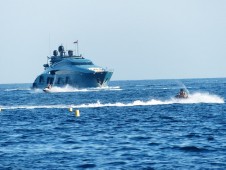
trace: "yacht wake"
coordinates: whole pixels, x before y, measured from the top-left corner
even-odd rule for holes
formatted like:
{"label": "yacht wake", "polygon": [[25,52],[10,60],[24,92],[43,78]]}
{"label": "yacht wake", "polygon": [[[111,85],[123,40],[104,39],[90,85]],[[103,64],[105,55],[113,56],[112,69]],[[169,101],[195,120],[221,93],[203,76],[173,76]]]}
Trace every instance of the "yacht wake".
{"label": "yacht wake", "polygon": [[[123,90],[118,86],[108,86],[104,87],[90,88],[86,88],[80,89],[72,87],[68,85],[64,86],[66,87],[52,87],[50,90],[51,93],[55,93],[70,92],[86,92],[99,91],[104,90],[108,91],[106,90],[112,91]],[[40,89],[37,90],[36,88],[36,92],[42,92],[42,90]]]}

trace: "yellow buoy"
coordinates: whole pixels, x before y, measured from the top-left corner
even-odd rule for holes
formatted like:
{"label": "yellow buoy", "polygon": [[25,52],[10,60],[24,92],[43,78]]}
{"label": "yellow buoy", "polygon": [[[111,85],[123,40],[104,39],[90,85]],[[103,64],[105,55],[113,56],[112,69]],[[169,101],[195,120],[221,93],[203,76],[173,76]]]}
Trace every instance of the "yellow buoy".
{"label": "yellow buoy", "polygon": [[69,111],[72,112],[73,110],[73,108],[69,108]]}
{"label": "yellow buoy", "polygon": [[79,117],[80,115],[80,114],[79,110],[76,110],[75,113],[76,117]]}

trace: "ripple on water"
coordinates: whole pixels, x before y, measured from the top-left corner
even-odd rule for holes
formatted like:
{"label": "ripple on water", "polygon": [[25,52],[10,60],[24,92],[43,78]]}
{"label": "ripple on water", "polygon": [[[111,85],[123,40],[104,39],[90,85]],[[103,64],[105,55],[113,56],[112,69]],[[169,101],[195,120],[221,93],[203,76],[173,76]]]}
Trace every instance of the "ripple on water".
{"label": "ripple on water", "polygon": [[84,169],[89,168],[94,168],[98,165],[90,163],[84,163],[86,164],[81,164],[76,167],[79,168]]}
{"label": "ripple on water", "polygon": [[203,147],[191,146],[193,145],[189,146],[176,146],[172,148],[177,149],[178,149],[185,152],[204,152],[209,151],[209,150]]}

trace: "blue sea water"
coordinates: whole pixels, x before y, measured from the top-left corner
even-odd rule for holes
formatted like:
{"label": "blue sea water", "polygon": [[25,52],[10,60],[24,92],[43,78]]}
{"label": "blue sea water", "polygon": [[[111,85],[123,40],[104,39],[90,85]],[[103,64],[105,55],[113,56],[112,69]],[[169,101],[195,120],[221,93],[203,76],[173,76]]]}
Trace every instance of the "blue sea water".
{"label": "blue sea water", "polygon": [[[74,89],[70,87],[52,89],[52,93],[45,93],[41,90],[30,90],[30,84],[20,84],[0,85],[0,169],[126,169],[218,169],[226,169],[226,107],[225,103],[226,93],[226,79],[188,79],[186,80],[156,80],[134,81],[112,81],[109,86],[105,88],[83,89]],[[174,99],[180,88],[186,88],[189,92],[189,99]],[[80,117],[76,117],[75,110],[80,110]],[[73,112],[69,112],[69,108],[73,108]]]}

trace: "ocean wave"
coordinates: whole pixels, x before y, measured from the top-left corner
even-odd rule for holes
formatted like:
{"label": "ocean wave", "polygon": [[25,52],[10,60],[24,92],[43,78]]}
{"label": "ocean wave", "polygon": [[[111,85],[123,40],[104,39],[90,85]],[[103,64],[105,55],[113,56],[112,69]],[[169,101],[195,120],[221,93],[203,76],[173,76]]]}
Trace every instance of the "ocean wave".
{"label": "ocean wave", "polygon": [[178,104],[186,104],[205,103],[220,104],[224,103],[224,99],[216,95],[207,93],[193,93],[195,94],[190,94],[188,99],[180,99],[172,98],[168,100],[162,100],[152,99],[148,101],[136,100],[132,102],[128,103],[119,102],[113,103],[102,103],[99,101],[98,101],[94,103],[90,103],[75,105],[74,104],[68,105],[60,104],[62,105],[31,105],[9,106],[0,106],[0,108],[5,109],[39,109],[46,108],[44,109],[61,108],[88,108],[107,107],[124,107],[143,106],[161,105]]}

